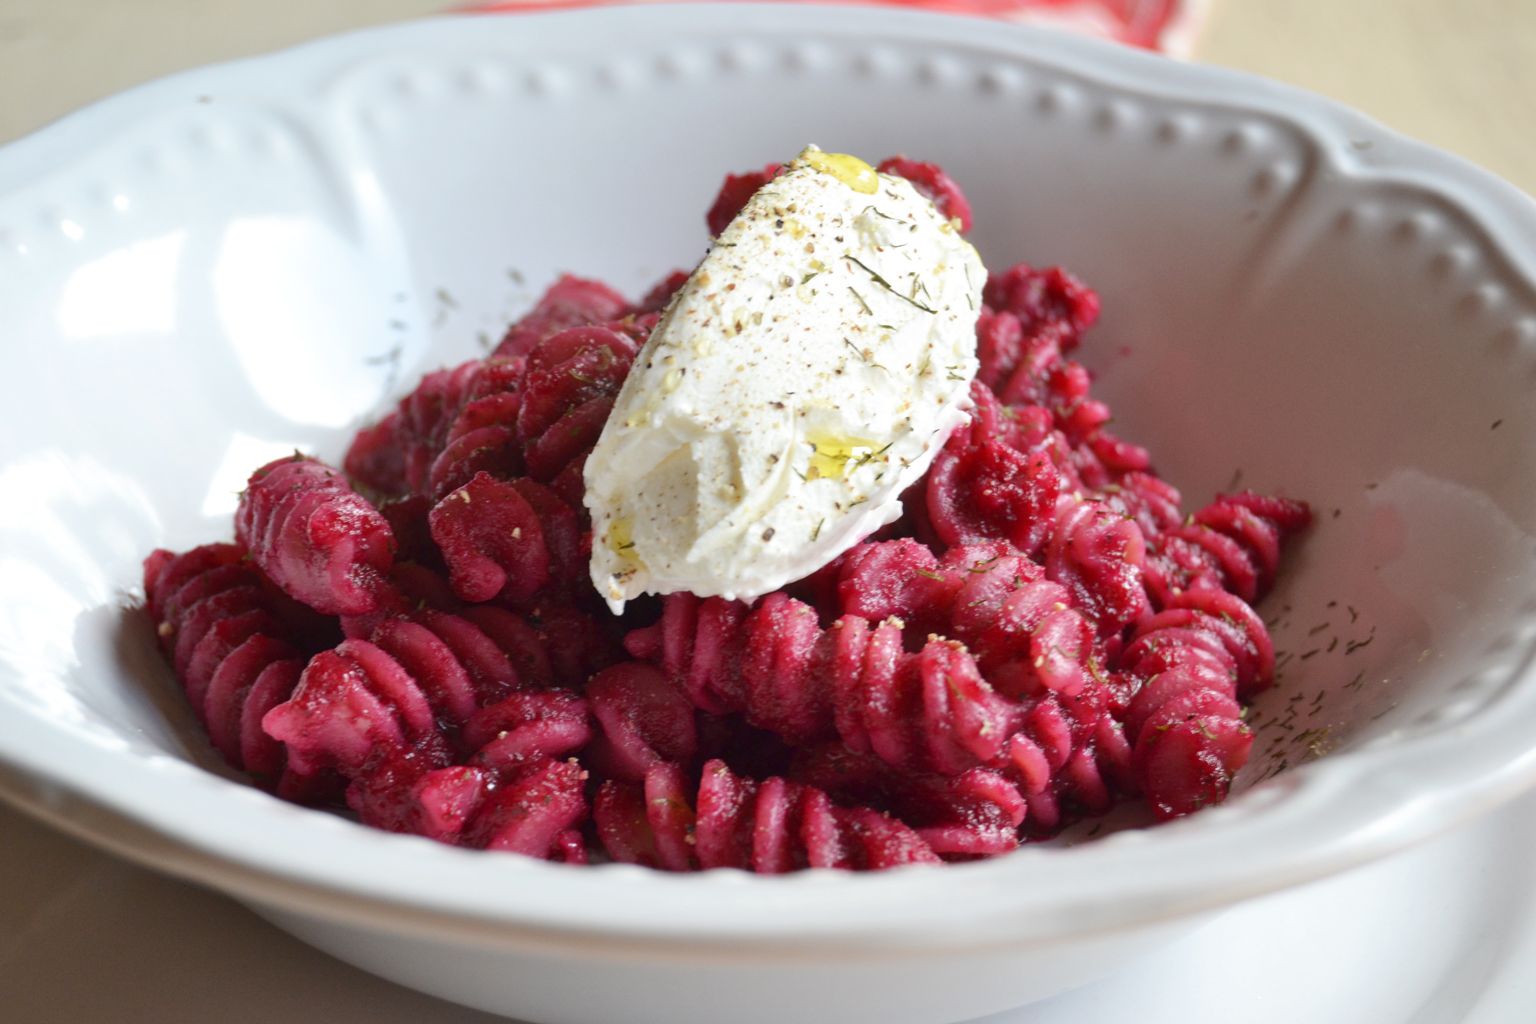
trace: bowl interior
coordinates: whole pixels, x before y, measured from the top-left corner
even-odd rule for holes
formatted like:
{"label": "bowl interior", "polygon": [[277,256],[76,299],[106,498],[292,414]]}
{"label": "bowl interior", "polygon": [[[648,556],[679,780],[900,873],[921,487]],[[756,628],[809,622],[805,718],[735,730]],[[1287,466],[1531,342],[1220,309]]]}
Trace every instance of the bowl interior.
{"label": "bowl interior", "polygon": [[143,555],[229,536],[236,495],[252,467],[296,447],[338,459],[351,432],[429,369],[475,355],[562,270],[605,279],[634,294],[705,250],[703,214],[723,173],[785,158],[809,142],[874,158],[897,152],[942,163],[968,191],[978,216],[974,238],[989,266],[1062,263],[1100,291],[1105,315],[1082,349],[1124,437],[1145,444],[1192,505],[1233,484],[1307,499],[1320,515],[1261,612],[1273,624],[1282,672],[1253,714],[1259,737],[1245,789],[1315,759],[1444,732],[1500,700],[1523,669],[1535,609],[1536,309],[1529,264],[1515,265],[1464,204],[1385,167],[1404,144],[1356,119],[1284,115],[1285,96],[1236,105],[1156,64],[1028,32],[1001,36],[920,19],[822,19],[811,33],[749,10],[738,21],[699,15],[663,34],[633,15],[584,20],[579,34],[517,19],[431,22],[358,37],[356,41],[181,78],[108,106],[87,146],[78,120],[12,149],[0,161],[0,309],[10,360],[0,388],[0,721],[45,723],[130,759],[178,758],[223,771],[196,731],[134,605]]}

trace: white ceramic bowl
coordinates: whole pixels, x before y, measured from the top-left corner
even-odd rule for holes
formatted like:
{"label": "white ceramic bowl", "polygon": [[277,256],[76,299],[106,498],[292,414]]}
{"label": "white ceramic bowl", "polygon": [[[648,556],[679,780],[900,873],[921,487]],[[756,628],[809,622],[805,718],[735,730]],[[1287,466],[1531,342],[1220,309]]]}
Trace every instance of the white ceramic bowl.
{"label": "white ceramic bowl", "polygon": [[[230,891],[305,939],[367,969],[454,1000],[544,1021],[952,1020],[1015,1005],[1109,971],[1133,952],[1241,899],[1306,882],[1418,841],[1536,782],[1536,401],[1536,209],[1511,187],[1319,99],[1257,80],[1043,32],[889,11],[696,6],[432,21],[371,31],[162,81],[101,104],[0,152],[0,319],[7,354],[0,399],[0,788],[65,828],[168,871]],[[1258,754],[1231,802],[1173,825],[973,864],[870,876],[672,877],[620,865],[581,870],[442,847],[283,804],[233,779],[197,733],[134,605],[143,554],[227,536],[236,493],[250,468],[296,445],[337,457],[350,430],[426,369],[467,356],[560,269],[590,273],[634,290],[703,250],[702,212],[723,172],[780,159],[807,143],[876,156],[898,151],[942,162],[967,188],[979,214],[975,238],[988,262],[1064,263],[1101,290],[1106,312],[1085,350],[1126,436],[1151,445],[1164,472],[1196,500],[1232,478],[1313,501],[1321,518],[1265,609],[1292,659],[1257,709]]]}

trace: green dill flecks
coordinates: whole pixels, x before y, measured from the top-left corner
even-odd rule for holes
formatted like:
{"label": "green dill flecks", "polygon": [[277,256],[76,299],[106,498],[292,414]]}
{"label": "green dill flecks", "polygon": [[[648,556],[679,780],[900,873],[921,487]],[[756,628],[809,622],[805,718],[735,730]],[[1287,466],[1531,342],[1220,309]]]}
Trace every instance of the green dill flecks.
{"label": "green dill flecks", "polygon": [[867,357],[863,350],[859,349],[846,335],[843,339],[844,343],[862,360],[867,361]]}
{"label": "green dill flecks", "polygon": [[1346,656],[1352,654],[1356,651],[1370,645],[1374,640],[1374,632],[1368,638],[1362,641],[1352,641],[1346,644],[1345,651]]}
{"label": "green dill flecks", "polygon": [[885,214],[872,204],[864,208],[863,213],[873,213],[877,216],[887,220],[898,222],[902,222],[900,218]]}
{"label": "green dill flecks", "polygon": [[814,543],[819,537],[819,535],[825,523],[825,517],[819,520],[812,532],[811,539]]}
{"label": "green dill flecks", "polygon": [[932,580],[939,581],[943,581],[944,577],[942,574],[921,568],[913,570],[919,575]]}
{"label": "green dill flecks", "polygon": [[821,273],[821,271],[815,271],[813,270],[803,275],[800,282],[801,285],[805,285]]}
{"label": "green dill flecks", "polygon": [[861,294],[853,287],[849,285],[849,290],[853,295],[866,315],[872,315],[872,310]]}
{"label": "green dill flecks", "polygon": [[885,447],[879,450],[869,450],[857,456],[854,465],[855,470],[873,461],[882,455],[891,446],[888,443]]}
{"label": "green dill flecks", "polygon": [[396,364],[401,358],[403,351],[401,345],[395,345],[386,352],[379,355],[366,357],[363,361],[365,365],[374,366],[384,366]]}
{"label": "green dill flecks", "polygon": [[895,296],[921,310],[930,314],[936,314],[937,310],[899,292],[882,276],[851,254],[845,253],[843,257],[866,272],[876,284]]}

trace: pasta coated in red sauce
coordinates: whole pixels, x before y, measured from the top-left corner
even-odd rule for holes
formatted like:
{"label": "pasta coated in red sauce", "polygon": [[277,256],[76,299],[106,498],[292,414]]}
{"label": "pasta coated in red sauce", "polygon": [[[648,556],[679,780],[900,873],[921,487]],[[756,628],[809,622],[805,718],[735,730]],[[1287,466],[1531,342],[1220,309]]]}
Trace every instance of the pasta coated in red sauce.
{"label": "pasta coated in red sauce", "polygon": [[[616,861],[675,871],[730,867],[774,874],[811,867],[859,870],[997,856],[1127,801],[1142,800],[1158,820],[1182,816],[1224,799],[1253,746],[1243,706],[1274,681],[1274,647],[1254,607],[1276,581],[1285,544],[1311,523],[1306,504],[1242,491],[1187,512],[1178,489],[1155,474],[1148,450],[1117,436],[1076,351],[1099,316],[1099,296],[1068,271],[1019,264],[992,275],[983,292],[972,415],[903,498],[904,516],[804,580],[750,603],[676,593],[610,615],[586,578],[593,532],[583,505],[582,469],[637,354],[686,272],[671,273],[634,304],[601,282],[563,275],[485,357],[430,373],[392,409],[357,433],[339,469],[297,453],[256,470],[241,497],[233,542],[149,555],[144,564],[145,603],[164,653],[216,752],[284,798],[349,812],[367,826],[568,863]],[[906,177],[964,232],[974,217],[962,189],[936,165],[892,156],[879,169]],[[705,220],[717,234],[779,166],[727,176]]]}

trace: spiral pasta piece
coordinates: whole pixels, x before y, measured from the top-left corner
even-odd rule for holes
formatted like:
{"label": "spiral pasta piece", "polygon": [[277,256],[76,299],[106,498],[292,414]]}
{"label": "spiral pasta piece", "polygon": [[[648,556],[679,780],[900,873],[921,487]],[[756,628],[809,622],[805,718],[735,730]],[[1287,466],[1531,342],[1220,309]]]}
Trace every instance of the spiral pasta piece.
{"label": "spiral pasta piece", "polygon": [[665,599],[660,623],[631,633],[625,643],[632,656],[657,663],[696,705],[715,714],[743,711],[749,722],[799,745],[839,736],[851,749],[871,752],[891,764],[952,775],[996,756],[1007,734],[1012,706],[982,678],[973,658],[960,644],[935,638],[913,654],[903,650],[901,623],[892,620],[874,625],[856,616],[845,616],[823,631],[812,608],[781,593],[770,594],[748,612],[720,599],[673,593]]}
{"label": "spiral pasta piece", "polygon": [[571,594],[579,581],[590,541],[582,531],[577,513],[548,488],[522,477],[504,481],[482,472],[438,503],[428,515],[430,532],[445,561],[455,593],[465,601],[480,602],[498,599],[524,605],[544,593]]}
{"label": "spiral pasta piece", "polygon": [[[1153,560],[1158,539],[1167,530],[1179,524],[1183,518],[1181,494],[1177,489],[1151,472],[1143,471],[1128,471],[1119,477],[1118,482],[1106,485],[1101,491],[1106,506],[1136,522],[1147,542],[1149,563]],[[1145,572],[1150,576],[1154,570],[1149,564]]]}
{"label": "spiral pasta piece", "polygon": [[872,757],[832,744],[811,748],[796,759],[793,778],[826,789],[835,799],[870,805],[890,812],[912,826],[938,852],[947,857],[997,854],[1017,846],[1020,830],[1033,836],[1050,836],[1082,816],[1104,814],[1118,797],[1137,792],[1131,749],[1114,714],[1116,698],[1108,687],[1096,684],[1071,697],[1050,691],[1031,701],[1000,755],[988,764],[952,777],[898,771]]}
{"label": "spiral pasta piece", "polygon": [[294,598],[324,614],[364,614],[377,607],[394,557],[395,543],[388,522],[368,501],[353,491],[339,472],[312,458],[296,454],[267,464],[250,477],[236,513],[236,537],[265,575]]}
{"label": "spiral pasta piece", "polygon": [[351,479],[381,495],[394,497],[424,491],[431,464],[443,447],[451,423],[468,398],[483,365],[481,360],[474,360],[426,374],[414,390],[400,400],[395,409],[377,423],[359,432],[346,453],[342,466]]}
{"label": "spiral pasta piece", "polygon": [[1311,512],[1304,503],[1247,492],[1220,495],[1184,523],[1164,529],[1156,542],[1149,572],[1149,587],[1165,607],[1174,595],[1183,590],[1212,588],[1231,591],[1247,603],[1263,598],[1273,584],[1285,538],[1310,526]]}
{"label": "spiral pasta piece", "polygon": [[413,832],[443,841],[565,859],[575,857],[568,831],[585,816],[584,771],[559,759],[584,747],[592,738],[585,701],[566,690],[530,688],[528,676],[547,670],[548,659],[536,634],[513,613],[484,606],[459,616],[430,611],[383,622],[367,640],[351,638],[311,659],[290,699],[267,712],[262,723],[268,734],[285,745],[291,768],[303,778],[333,771],[347,782],[346,801],[364,823],[393,831]]}
{"label": "spiral pasta piece", "polygon": [[539,515],[517,486],[481,472],[436,505],[429,515],[430,531],[449,569],[452,588],[464,601],[488,602],[504,592],[513,600],[528,600],[551,580],[551,555]]}
{"label": "spiral pasta piece", "polygon": [[664,762],[691,763],[700,748],[695,709],[681,690],[656,667],[636,661],[605,668],[587,683],[584,693],[598,727],[598,737],[589,753],[589,762],[607,777],[639,782],[652,765]]}
{"label": "spiral pasta piece", "polygon": [[937,457],[928,475],[926,487],[928,519],[939,540],[950,546],[1005,540],[1023,552],[1036,552],[1050,538],[1063,479],[1048,451],[1039,448],[1026,452],[991,437],[975,443],[958,432]]}
{"label": "spiral pasta piece", "polygon": [[[349,802],[366,823],[427,836],[445,843],[506,850],[570,862],[578,856],[569,847],[568,831],[585,816],[584,771],[566,756],[583,748],[592,737],[585,701],[561,690],[520,690],[478,710],[464,724],[462,742],[473,754],[441,766],[429,758],[388,756],[370,765],[349,787]],[[584,842],[574,843],[584,856]]]}
{"label": "spiral pasta piece", "polygon": [[526,355],[541,341],[565,329],[619,319],[628,312],[628,303],[621,295],[603,283],[566,274],[560,277],[548,288],[530,312],[510,327],[493,352],[495,358],[511,358]]}
{"label": "spiral pasta piece", "polygon": [[[961,574],[950,570],[948,557],[943,564],[928,547],[908,537],[890,540],[864,542],[852,548],[838,561],[831,590],[835,596],[833,616],[850,615],[873,621],[897,618],[906,624],[908,638],[920,638],[932,633],[949,634],[952,608],[963,581]],[[967,550],[981,551],[990,549],[975,547]]]}
{"label": "spiral pasta piece", "polygon": [[[839,588],[849,608],[900,615],[925,602],[933,627],[965,642],[987,679],[1000,693],[1025,703],[1014,715],[1003,753],[991,763],[1017,785],[1018,797],[1029,802],[1034,829],[1051,832],[1064,823],[1063,801],[1096,814],[1108,808],[1115,793],[1131,791],[1130,752],[1114,714],[1120,702],[1104,666],[1108,656],[1091,619],[1077,609],[1068,588],[1045,577],[1042,568],[1006,546],[955,547],[939,559],[911,541],[891,541],[855,548]],[[919,586],[900,586],[899,577],[914,572]],[[886,574],[898,576],[898,582],[878,578]]]}
{"label": "spiral pasta piece", "polygon": [[521,448],[516,441],[515,422],[522,405],[527,361],[491,359],[480,365],[464,400],[449,422],[440,443],[430,449],[432,457],[424,479],[416,482],[417,492],[435,502],[462,485],[478,473],[487,472],[500,479],[512,478],[525,471]]}
{"label": "spiral pasta piece", "polygon": [[1049,692],[1074,697],[1092,683],[1101,656],[1093,624],[1076,608],[1074,598],[1066,586],[1046,578],[1041,569],[1023,556],[962,548],[947,553],[944,562],[949,571],[964,574],[954,600],[949,632],[973,650],[987,677],[1004,692],[1019,699],[1032,699]]}
{"label": "spiral pasta piece", "polygon": [[990,275],[983,292],[984,305],[994,310],[1005,311],[1019,319],[1024,329],[1031,332],[1046,326],[1058,327],[1063,333],[1063,352],[1077,348],[1083,333],[1097,321],[1101,309],[1097,294],[1074,275],[1060,267],[1036,269],[1025,263],[1019,263]]}
{"label": "spiral pasta piece", "polygon": [[565,330],[540,342],[529,355],[525,390],[515,426],[529,477],[548,484],[575,465],[575,472],[594,446],[647,330],[631,326],[629,331],[616,329],[617,325],[596,325]]}
{"label": "spiral pasta piece", "polygon": [[385,497],[413,493],[440,498],[483,470],[505,478],[521,473],[527,439],[516,432],[528,357],[545,341],[569,329],[616,320],[632,312],[624,298],[602,283],[565,275],[555,282],[526,316],[511,328],[491,356],[429,373],[384,419],[360,432],[348,451],[343,467],[352,479]]}
{"label": "spiral pasta piece", "polygon": [[1030,828],[1040,835],[1052,834],[1082,815],[1100,815],[1111,807],[1117,795],[1137,792],[1132,750],[1113,711],[1117,696],[1107,685],[1093,685],[1070,697],[1052,692],[1034,702],[1020,728],[1009,739],[1004,757],[997,764],[1028,802]]}
{"label": "spiral pasta piece", "polygon": [[[526,603],[553,583],[560,592],[572,597],[587,554],[582,530],[581,469],[601,430],[648,326],[631,323],[580,327],[560,331],[536,343],[520,363],[522,373],[515,385],[467,404],[447,432],[447,442],[430,468],[430,492],[436,503],[429,516],[431,534],[446,561],[455,591],[466,601],[506,600]],[[496,407],[488,404],[502,396],[509,399]]]}
{"label": "spiral pasta piece", "polygon": [[297,683],[303,662],[301,651],[283,639],[290,631],[277,605],[285,600],[264,580],[238,545],[212,543],[179,555],[157,549],[143,563],[146,604],[162,650],[166,654],[192,708],[206,727],[212,744],[231,765],[274,783],[284,766],[281,748],[260,730],[261,717],[272,707],[289,697]]}
{"label": "spiral pasta piece", "polygon": [[576,760],[540,756],[496,771],[475,765],[439,764],[444,759],[418,747],[405,756],[390,753],[379,757],[353,780],[347,791],[348,802],[364,824],[387,830],[422,835],[448,844],[518,853],[536,858],[585,863],[585,844],[577,828],[587,815],[585,792],[586,772]]}
{"label": "spiral pasta piece", "polygon": [[1065,586],[1072,595],[1074,605],[1095,623],[1102,636],[1116,636],[1128,625],[1149,612],[1144,582],[1145,538],[1136,523],[1099,501],[1063,498],[1058,503],[1055,521],[1044,559],[1046,577]]}
{"label": "spiral pasta piece", "polygon": [[1075,599],[1065,586],[1045,578],[1042,568],[1006,544],[966,545],[950,548],[941,559],[913,540],[902,539],[863,544],[851,550],[842,567],[838,590],[840,612],[868,618],[914,619],[921,623],[922,634],[941,633],[964,643],[993,687],[1011,698],[1025,698],[1049,689],[1075,695],[1091,680],[1092,663],[1101,660],[1092,623],[1074,607]]}
{"label": "spiral pasta piece", "polygon": [[430,736],[462,729],[478,708],[506,697],[523,685],[519,664],[539,663],[525,648],[537,645],[537,638],[522,630],[513,612],[485,607],[457,615],[431,611],[383,622],[365,639],[353,637],[311,658],[291,698],[268,712],[262,721],[267,733],[286,745],[291,766],[302,775],[334,769],[347,778],[356,777],[379,751],[403,752]]}
{"label": "spiral pasta piece", "polygon": [[664,762],[651,766],[640,785],[609,780],[600,787],[593,809],[599,839],[613,860],[679,871],[729,867],[764,873],[781,873],[808,868],[875,870],[913,863],[936,863],[940,858],[916,832],[902,822],[869,808],[836,806],[824,791],[775,776],[758,782],[735,774],[723,761],[711,760],[704,765],[701,779],[692,794],[681,768]]}
{"label": "spiral pasta piece", "polygon": [[1016,785],[995,767],[976,767],[954,776],[903,772],[870,755],[856,753],[834,742],[800,750],[790,769],[790,779],[826,791],[838,804],[867,806],[890,814],[909,826],[941,857],[953,859],[995,855],[1018,847],[1020,828],[1026,820],[1028,802]]}
{"label": "spiral pasta piece", "polygon": [[1274,653],[1264,624],[1240,597],[1214,589],[1195,589],[1172,597],[1170,607],[1140,624],[1120,660],[1121,670],[1137,687],[1126,712],[1125,727],[1134,751],[1134,765],[1139,784],[1160,819],[1179,816],[1224,799],[1234,776],[1247,761],[1253,736],[1243,721],[1241,702],[1271,683]]}

